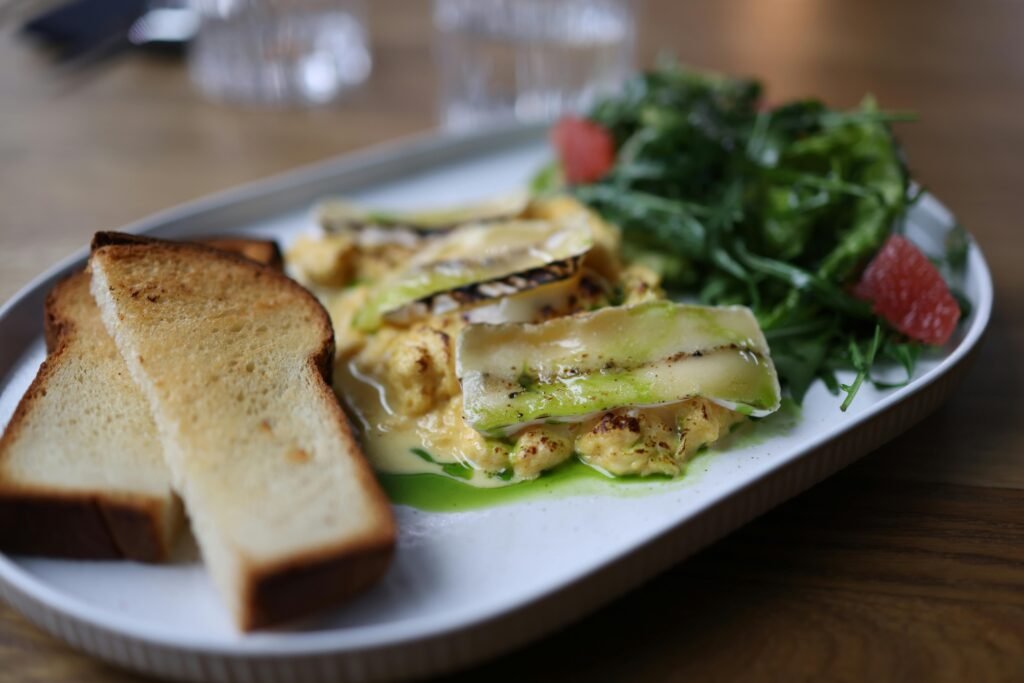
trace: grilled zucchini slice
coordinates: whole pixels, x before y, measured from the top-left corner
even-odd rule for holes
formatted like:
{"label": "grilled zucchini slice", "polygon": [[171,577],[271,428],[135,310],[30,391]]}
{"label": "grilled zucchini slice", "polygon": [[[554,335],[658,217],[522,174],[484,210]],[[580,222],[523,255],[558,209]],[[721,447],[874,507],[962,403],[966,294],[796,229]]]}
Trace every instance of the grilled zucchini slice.
{"label": "grilled zucchini slice", "polygon": [[474,203],[430,210],[409,212],[376,210],[342,199],[330,199],[320,204],[316,210],[319,223],[329,232],[339,232],[372,228],[383,228],[426,235],[444,232],[459,226],[472,223],[480,224],[513,219],[523,213],[527,205],[526,193],[515,193]]}
{"label": "grilled zucchini slice", "polygon": [[779,409],[780,387],[765,339],[752,313],[745,307],[709,307],[654,301],[625,307],[611,307],[536,324],[509,323],[469,325],[462,331],[457,346],[456,369],[464,394],[464,420],[483,434],[510,434],[532,423],[579,421],[612,408],[659,406],[699,397],[745,414],[763,416]]}
{"label": "grilled zucchini slice", "polygon": [[501,223],[465,226],[429,243],[401,272],[375,286],[370,298],[353,319],[353,326],[364,332],[374,331],[386,320],[402,324],[426,315],[441,313],[521,292],[571,277],[579,270],[583,255],[593,246],[589,228],[580,224],[558,225],[543,221],[507,221]]}

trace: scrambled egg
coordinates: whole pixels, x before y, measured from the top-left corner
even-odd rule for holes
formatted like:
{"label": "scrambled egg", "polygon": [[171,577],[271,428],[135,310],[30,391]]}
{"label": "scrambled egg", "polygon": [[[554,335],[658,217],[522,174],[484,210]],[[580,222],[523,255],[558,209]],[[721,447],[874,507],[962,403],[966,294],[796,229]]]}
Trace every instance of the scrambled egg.
{"label": "scrambled egg", "polygon": [[368,298],[371,282],[402,267],[414,251],[408,244],[362,246],[349,233],[298,241],[288,255],[288,262],[325,302],[336,331],[337,364],[345,370],[335,374],[335,389],[359,415],[364,428],[414,433],[418,442],[439,461],[462,462],[489,473],[512,473],[518,479],[532,479],[576,454],[584,462],[614,475],[676,475],[701,447],[717,440],[743,416],[700,398],[665,407],[616,409],[575,423],[528,426],[509,438],[487,438],[463,421],[461,390],[455,368],[455,340],[466,323],[515,319],[530,323],[613,304],[630,304],[664,297],[656,273],[638,264],[624,268],[618,260],[619,232],[570,198],[559,198],[530,205],[526,217],[553,220],[583,220],[590,226],[596,245],[587,254],[582,271],[572,278],[500,299],[482,306],[428,317],[406,326],[386,324],[371,335],[356,332],[350,320]]}
{"label": "scrambled egg", "polygon": [[314,288],[330,293],[331,288],[343,288],[359,282],[372,282],[403,267],[414,253],[414,247],[404,242],[384,242],[370,243],[362,242],[351,233],[330,233],[318,237],[300,236],[288,251],[287,261],[298,273],[303,281]]}
{"label": "scrambled egg", "polygon": [[741,415],[700,398],[695,398],[672,406],[643,409],[621,409],[605,413],[583,434],[577,439],[575,446],[582,460],[614,475],[637,474],[641,475],[660,474],[674,476],[680,473],[682,465],[702,447],[715,441],[726,433],[731,425],[743,419]]}

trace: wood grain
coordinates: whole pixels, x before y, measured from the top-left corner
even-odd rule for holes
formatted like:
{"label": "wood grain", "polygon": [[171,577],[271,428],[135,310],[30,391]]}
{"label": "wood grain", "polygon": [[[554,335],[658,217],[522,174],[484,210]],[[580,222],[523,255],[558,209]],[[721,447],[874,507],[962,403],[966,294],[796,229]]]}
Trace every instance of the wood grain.
{"label": "wood grain", "polygon": [[[997,282],[996,312],[981,354],[959,393],[933,416],[869,457],[591,617],[538,644],[455,678],[462,680],[949,680],[1024,680],[1024,412],[1019,399],[1024,383],[1024,248],[1019,192],[1024,183],[1024,53],[1020,46],[1024,4],[1003,0],[936,0],[828,2],[809,0],[647,0],[641,4],[640,60],[647,64],[666,49],[690,63],[764,78],[771,99],[818,95],[836,105],[851,105],[871,91],[888,107],[918,111],[921,121],[898,128],[915,175],[953,209],[984,249]],[[181,63],[137,56],[81,77],[60,78],[15,35],[0,35],[0,299],[5,299],[43,269],[80,246],[97,230],[113,228],[184,200],[435,124],[428,2],[376,0],[371,5],[376,70],[367,86],[334,107],[312,110],[242,110],[204,102],[191,89]],[[138,679],[78,655],[37,631],[5,606],[0,608],[0,680],[125,681]]]}

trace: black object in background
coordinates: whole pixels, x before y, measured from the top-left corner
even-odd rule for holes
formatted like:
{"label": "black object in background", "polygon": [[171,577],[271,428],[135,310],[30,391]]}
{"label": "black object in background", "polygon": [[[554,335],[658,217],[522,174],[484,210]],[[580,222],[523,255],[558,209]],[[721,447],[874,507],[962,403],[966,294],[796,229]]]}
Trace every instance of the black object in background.
{"label": "black object in background", "polygon": [[58,60],[67,62],[81,60],[89,61],[111,55],[131,45],[128,39],[129,28],[147,11],[149,3],[145,0],[73,0],[48,11],[32,19],[21,28],[23,33],[53,49]]}

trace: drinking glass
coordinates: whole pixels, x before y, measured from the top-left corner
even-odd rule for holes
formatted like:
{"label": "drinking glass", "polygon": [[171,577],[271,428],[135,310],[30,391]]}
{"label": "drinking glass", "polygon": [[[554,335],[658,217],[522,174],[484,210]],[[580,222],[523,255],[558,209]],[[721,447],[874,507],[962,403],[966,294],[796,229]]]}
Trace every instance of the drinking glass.
{"label": "drinking glass", "polygon": [[440,116],[445,127],[460,129],[477,127],[507,120],[549,120],[564,112],[583,109],[597,96],[615,90],[633,69],[635,29],[633,3],[629,0],[435,0],[436,52],[440,73]]}
{"label": "drinking glass", "polygon": [[364,81],[371,71],[371,59],[365,25],[365,6],[363,0],[193,0],[193,6],[201,17],[200,30],[189,51],[189,71],[193,80],[205,94],[214,99],[257,104],[312,105],[329,102],[346,90]]}

